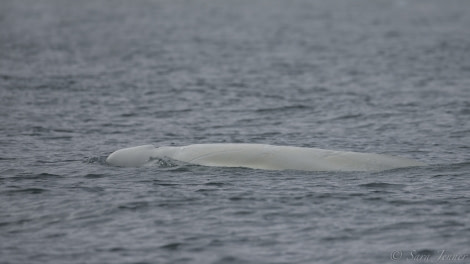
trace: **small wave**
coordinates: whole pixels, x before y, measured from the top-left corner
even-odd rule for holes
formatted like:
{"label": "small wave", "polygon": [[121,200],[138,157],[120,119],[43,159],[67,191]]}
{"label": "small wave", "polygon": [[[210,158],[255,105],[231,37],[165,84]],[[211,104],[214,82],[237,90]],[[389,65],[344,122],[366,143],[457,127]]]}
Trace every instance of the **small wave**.
{"label": "small wave", "polygon": [[176,242],[175,243],[171,243],[160,246],[160,248],[168,250],[177,250],[184,244]]}
{"label": "small wave", "polygon": [[466,161],[462,162],[450,164],[435,164],[429,167],[428,169],[430,173],[432,178],[451,177],[467,177],[469,169],[470,169],[470,162]]}
{"label": "small wave", "polygon": [[133,201],[135,202],[130,202],[119,205],[118,208],[124,210],[130,210],[134,211],[147,208],[149,207],[149,202],[145,201]]}
{"label": "small wave", "polygon": [[227,184],[228,183],[220,182],[208,182],[203,185],[212,186],[221,187]]}
{"label": "small wave", "polygon": [[222,257],[213,262],[213,264],[236,264],[241,263],[254,263],[246,260],[247,259],[243,259],[233,256],[225,256],[223,257]]}
{"label": "small wave", "polygon": [[100,174],[90,173],[85,175],[82,177],[89,179],[94,179],[101,178],[107,176],[104,174]]}
{"label": "small wave", "polygon": [[401,184],[396,184],[381,182],[370,182],[372,183],[361,184],[358,186],[362,187],[374,189],[400,189],[405,187],[407,185]]}
{"label": "small wave", "polygon": [[150,158],[148,164],[147,162],[146,166],[155,166],[159,168],[176,168],[180,167],[185,164],[169,158]]}
{"label": "small wave", "polygon": [[461,227],[465,227],[466,224],[463,222],[458,221],[454,220],[441,220],[443,221],[439,221],[436,223],[430,224],[429,227],[434,228],[452,228],[457,226]]}
{"label": "small wave", "polygon": [[24,188],[20,189],[12,190],[7,191],[7,193],[12,194],[22,193],[31,194],[40,194],[45,192],[49,190],[41,188],[40,188]]}
{"label": "small wave", "polygon": [[95,157],[85,157],[83,160],[84,163],[95,164],[93,163],[102,164],[107,164],[106,161],[107,156],[99,156]]}
{"label": "small wave", "polygon": [[53,177],[53,178],[58,177],[64,177],[61,175],[49,173],[41,173],[36,175],[38,176],[36,177],[40,178]]}
{"label": "small wave", "polygon": [[168,182],[156,179],[155,181],[154,179],[152,184],[158,186],[177,186],[181,184],[176,183],[172,183],[170,181],[170,183]]}
{"label": "small wave", "polygon": [[105,189],[101,187],[97,186],[93,187],[79,187],[81,190],[92,193],[101,193],[105,191]]}
{"label": "small wave", "polygon": [[17,179],[36,179],[53,178],[59,178],[63,177],[65,176],[56,174],[48,173],[38,173],[22,172],[24,173],[19,173],[14,177]]}
{"label": "small wave", "polygon": [[302,105],[289,105],[291,106],[287,106],[268,108],[261,108],[256,110],[256,112],[261,112],[259,113],[266,112],[274,112],[281,111],[298,110],[308,109],[312,108],[310,106]]}

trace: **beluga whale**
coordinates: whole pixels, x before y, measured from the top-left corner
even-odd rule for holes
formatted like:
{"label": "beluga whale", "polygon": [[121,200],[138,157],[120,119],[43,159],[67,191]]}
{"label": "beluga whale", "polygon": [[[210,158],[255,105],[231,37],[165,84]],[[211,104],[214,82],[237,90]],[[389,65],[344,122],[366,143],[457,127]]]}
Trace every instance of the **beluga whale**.
{"label": "beluga whale", "polygon": [[241,167],[254,169],[271,170],[327,171],[380,171],[399,168],[425,166],[423,162],[407,158],[382,154],[329,150],[314,148],[260,144],[220,143],[222,144],[196,144],[184,146],[171,146],[155,147],[151,145],[146,145],[120,149],[112,153],[107,157],[106,162],[111,165],[123,167],[137,167],[149,165],[156,159],[169,159],[190,164],[223,167]]}

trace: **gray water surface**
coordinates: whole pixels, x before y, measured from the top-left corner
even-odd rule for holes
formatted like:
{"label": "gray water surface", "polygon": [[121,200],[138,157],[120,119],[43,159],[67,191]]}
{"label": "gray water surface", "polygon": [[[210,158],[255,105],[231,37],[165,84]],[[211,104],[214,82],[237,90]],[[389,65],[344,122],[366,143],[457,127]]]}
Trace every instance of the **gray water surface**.
{"label": "gray water surface", "polygon": [[[24,1],[2,0],[0,10],[0,263],[348,263],[437,262],[440,255],[470,255],[470,30],[470,2],[465,0],[356,0],[309,1],[305,0],[175,1],[62,1],[56,0]],[[103,162],[108,154],[123,147],[151,144],[158,146],[229,142],[285,145],[389,154],[418,159],[430,166],[377,172],[338,173],[334,172],[268,171],[237,168],[217,168],[165,162],[146,168],[117,168]],[[466,263],[470,257],[450,263]]]}

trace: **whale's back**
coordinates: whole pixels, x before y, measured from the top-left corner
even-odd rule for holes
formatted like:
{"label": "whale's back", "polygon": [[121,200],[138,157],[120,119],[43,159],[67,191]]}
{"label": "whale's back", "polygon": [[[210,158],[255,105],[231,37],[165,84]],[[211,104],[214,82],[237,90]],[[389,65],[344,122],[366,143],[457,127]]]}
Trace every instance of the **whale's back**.
{"label": "whale's back", "polygon": [[182,147],[165,147],[155,152],[157,157],[168,157],[180,161],[207,166],[230,167],[244,167],[256,169],[275,170],[293,170],[316,171],[377,171],[397,168],[426,165],[424,163],[411,159],[380,154],[327,150],[315,148],[311,148],[284,146],[277,146],[261,144],[196,144]]}

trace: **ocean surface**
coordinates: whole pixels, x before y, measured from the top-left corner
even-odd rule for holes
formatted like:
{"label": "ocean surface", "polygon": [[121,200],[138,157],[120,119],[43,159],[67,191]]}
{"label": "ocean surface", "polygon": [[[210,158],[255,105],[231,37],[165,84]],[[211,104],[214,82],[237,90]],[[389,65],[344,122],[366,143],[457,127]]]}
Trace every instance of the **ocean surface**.
{"label": "ocean surface", "polygon": [[[470,1],[466,0],[226,0],[124,1],[112,0],[54,1],[1,0],[0,11],[0,263],[199,263],[203,264],[260,263],[470,263]],[[157,146],[179,146],[199,143],[259,143],[390,154],[421,160],[430,166],[375,172],[307,172],[208,167],[167,162],[141,168],[118,168],[105,163],[108,154],[120,148],[149,144]]]}

